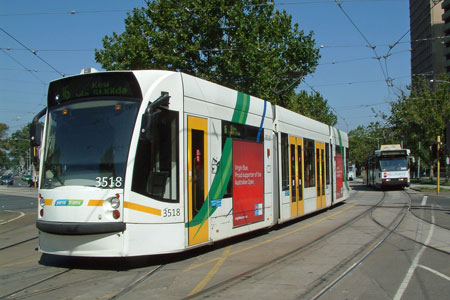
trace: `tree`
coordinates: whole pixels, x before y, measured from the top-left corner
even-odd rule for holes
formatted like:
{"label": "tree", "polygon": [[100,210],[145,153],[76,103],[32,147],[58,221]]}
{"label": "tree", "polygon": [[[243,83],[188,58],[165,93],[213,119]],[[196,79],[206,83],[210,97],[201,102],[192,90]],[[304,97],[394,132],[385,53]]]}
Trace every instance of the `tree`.
{"label": "tree", "polygon": [[29,163],[31,159],[30,149],[29,134],[29,130],[30,124],[27,125],[20,130],[18,130],[11,135],[6,141],[8,150],[9,150],[8,156],[8,160],[12,166],[16,167],[20,166],[25,167],[29,167]]}
{"label": "tree", "polygon": [[7,131],[9,128],[6,124],[2,123],[0,123],[0,167],[8,167],[9,165],[9,161],[8,159],[6,150],[8,150],[8,144],[6,139],[7,137]]}
{"label": "tree", "polygon": [[301,83],[297,78],[292,78],[291,74],[297,74],[301,77],[313,72],[318,64],[319,50],[315,45],[312,32],[306,35],[297,24],[292,25],[292,17],[284,11],[274,10],[273,4],[265,1],[235,0],[215,0],[211,1],[197,0],[174,1],[170,0],[149,0],[146,7],[134,9],[125,20],[125,31],[121,34],[114,33],[103,38],[103,49],[96,49],[95,58],[106,70],[129,69],[158,69],[180,71],[262,98],[276,104],[286,106],[282,98],[277,96],[275,92],[287,89],[294,89]]}
{"label": "tree", "polygon": [[448,77],[444,76],[441,79],[431,82],[425,78],[417,78],[413,81],[413,85],[409,88],[411,91],[408,97],[405,92],[399,97],[398,101],[391,103],[391,114],[387,119],[396,135],[405,140],[405,148],[411,149],[413,155],[422,159],[422,165],[430,161],[430,152],[429,148],[433,142],[436,142],[438,136],[444,136],[445,126],[450,121],[450,83]]}
{"label": "tree", "polygon": [[348,133],[349,139],[350,157],[352,162],[356,164],[358,168],[365,163],[369,156],[373,154],[375,150],[379,149],[381,144],[388,143],[386,137],[386,128],[382,127],[379,122],[372,122],[367,126],[363,126],[361,125]]}
{"label": "tree", "polygon": [[303,115],[332,126],[335,126],[337,122],[337,116],[331,112],[331,109],[327,102],[320,94],[321,93],[314,92],[309,95],[305,91],[301,91],[301,92],[292,97],[287,104],[287,108],[291,110],[299,113]]}

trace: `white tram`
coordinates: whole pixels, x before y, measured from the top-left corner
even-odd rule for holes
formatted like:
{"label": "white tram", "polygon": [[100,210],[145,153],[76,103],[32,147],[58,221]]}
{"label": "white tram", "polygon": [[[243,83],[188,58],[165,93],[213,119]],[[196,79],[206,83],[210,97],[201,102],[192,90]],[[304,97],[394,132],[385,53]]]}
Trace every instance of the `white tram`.
{"label": "white tram", "polygon": [[366,175],[367,177],[364,181],[369,185],[377,188],[392,187],[398,187],[402,188],[410,186],[410,170],[409,161],[410,149],[402,149],[401,145],[395,145],[382,145],[379,150],[375,150],[374,154],[366,161]]}
{"label": "white tram", "polygon": [[[347,198],[349,194],[346,172],[348,151],[348,139],[346,133],[246,94],[182,73],[150,70],[134,71],[97,72],[64,78],[50,83],[47,108],[35,117],[31,127],[31,143],[40,147],[40,173],[38,219],[39,251],[51,254],[96,257],[133,256],[178,252],[281,223],[328,207]],[[38,120],[44,115],[46,121],[43,129]]]}

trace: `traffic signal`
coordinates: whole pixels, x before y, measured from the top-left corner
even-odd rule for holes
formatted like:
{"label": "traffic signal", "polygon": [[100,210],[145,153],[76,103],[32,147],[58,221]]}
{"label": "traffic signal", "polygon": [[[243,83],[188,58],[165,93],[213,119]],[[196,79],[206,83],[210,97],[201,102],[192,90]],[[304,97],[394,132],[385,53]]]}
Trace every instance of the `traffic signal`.
{"label": "traffic signal", "polygon": [[445,145],[441,142],[439,142],[438,145],[438,158],[443,158],[441,157],[445,156]]}
{"label": "traffic signal", "polygon": [[437,159],[438,151],[438,146],[437,142],[436,142],[431,145],[431,160],[433,160]]}

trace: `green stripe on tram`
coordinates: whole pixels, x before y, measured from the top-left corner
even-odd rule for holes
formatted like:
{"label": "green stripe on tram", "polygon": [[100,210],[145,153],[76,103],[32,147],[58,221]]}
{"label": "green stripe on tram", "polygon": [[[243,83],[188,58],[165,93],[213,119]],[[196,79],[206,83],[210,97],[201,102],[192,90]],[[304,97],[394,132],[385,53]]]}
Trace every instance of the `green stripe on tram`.
{"label": "green stripe on tram", "polygon": [[243,94],[245,93],[238,92],[237,100],[234,112],[232,119],[232,122],[241,124],[245,124],[248,115],[250,100],[250,96],[247,94]]}
{"label": "green stripe on tram", "polygon": [[[186,223],[186,227],[193,227],[203,223],[214,213],[217,208],[216,206],[211,207],[211,201],[222,199],[225,193],[232,174],[232,138],[226,138],[218,169],[214,178],[207,196],[207,200],[205,201],[197,215],[190,221]],[[250,102],[250,96],[244,93],[238,92],[235,108],[232,118],[232,122],[241,124],[245,124],[248,114]],[[200,230],[201,226],[200,226],[198,231]]]}

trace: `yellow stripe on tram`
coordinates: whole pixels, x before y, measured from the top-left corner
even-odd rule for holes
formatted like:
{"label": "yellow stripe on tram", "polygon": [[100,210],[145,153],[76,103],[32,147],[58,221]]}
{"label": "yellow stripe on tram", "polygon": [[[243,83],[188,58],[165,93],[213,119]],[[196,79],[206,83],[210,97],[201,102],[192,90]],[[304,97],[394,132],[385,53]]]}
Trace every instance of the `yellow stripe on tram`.
{"label": "yellow stripe on tram", "polygon": [[161,210],[150,207],[145,206],[134,203],[129,202],[125,201],[124,203],[124,207],[126,208],[135,210],[151,214],[159,216],[161,216]]}
{"label": "yellow stripe on tram", "polygon": [[89,206],[102,206],[104,201],[105,200],[89,200],[88,205]]}

